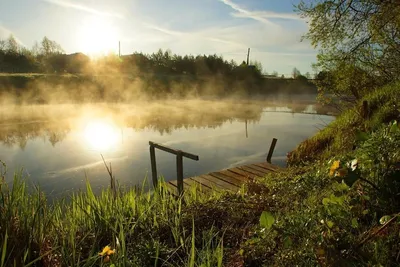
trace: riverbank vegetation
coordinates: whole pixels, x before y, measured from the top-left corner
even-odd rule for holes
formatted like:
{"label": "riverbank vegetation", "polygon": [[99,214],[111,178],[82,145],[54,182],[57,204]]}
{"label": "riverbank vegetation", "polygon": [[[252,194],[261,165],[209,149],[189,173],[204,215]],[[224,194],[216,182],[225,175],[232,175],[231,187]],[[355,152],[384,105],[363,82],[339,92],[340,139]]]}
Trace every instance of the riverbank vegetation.
{"label": "riverbank vegetation", "polygon": [[[47,203],[41,188],[27,189],[27,183],[20,180],[22,173],[17,173],[12,187],[1,182],[0,209],[0,266],[266,266],[398,266],[400,262],[400,146],[399,69],[398,61],[400,25],[399,7],[395,1],[378,1],[368,0],[363,2],[345,1],[317,1],[302,3],[298,6],[300,13],[310,19],[310,31],[307,37],[320,48],[319,65],[325,75],[317,82],[321,99],[329,102],[332,94],[337,98],[335,105],[343,111],[334,122],[310,139],[303,142],[288,157],[289,167],[278,173],[249,182],[236,194],[226,192],[209,195],[200,193],[193,189],[187,191],[182,199],[175,199],[160,188],[154,193],[122,188],[106,190],[95,196],[88,184],[86,192],[76,193],[68,200],[61,200],[51,205]],[[350,69],[354,70],[352,79],[340,79]],[[325,34],[328,29],[333,34]]]}

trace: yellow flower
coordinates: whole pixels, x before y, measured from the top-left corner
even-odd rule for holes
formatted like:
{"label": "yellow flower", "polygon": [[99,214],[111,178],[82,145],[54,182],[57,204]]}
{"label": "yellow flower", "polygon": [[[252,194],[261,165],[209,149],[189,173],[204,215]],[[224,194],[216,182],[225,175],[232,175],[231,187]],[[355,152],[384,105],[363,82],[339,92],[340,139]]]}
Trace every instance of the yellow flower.
{"label": "yellow flower", "polygon": [[335,160],[330,168],[330,170],[329,175],[332,176],[334,175],[336,171],[339,167],[340,166],[340,162],[341,161],[337,160],[336,161]]}
{"label": "yellow flower", "polygon": [[111,247],[109,246],[105,246],[102,251],[102,252],[99,253],[99,256],[105,256],[109,257],[111,255],[115,253],[115,249],[111,249]]}

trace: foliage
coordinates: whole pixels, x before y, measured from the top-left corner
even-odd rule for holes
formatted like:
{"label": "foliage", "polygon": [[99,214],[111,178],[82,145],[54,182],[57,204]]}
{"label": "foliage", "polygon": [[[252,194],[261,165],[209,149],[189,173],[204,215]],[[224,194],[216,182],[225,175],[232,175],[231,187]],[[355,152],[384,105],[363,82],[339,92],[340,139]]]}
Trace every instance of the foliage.
{"label": "foliage", "polygon": [[[389,121],[399,119],[400,113],[399,105],[400,101],[400,83],[395,83],[383,87],[367,95],[353,107],[345,111],[332,123],[320,131],[314,136],[300,143],[295,150],[288,154],[288,165],[305,164],[318,160],[325,160],[338,153],[352,150],[355,142],[358,131],[368,131],[376,129],[383,123],[388,123]],[[369,107],[367,119],[362,111],[362,101],[367,101]]]}
{"label": "foliage", "polygon": [[400,55],[400,5],[395,1],[379,1],[371,0],[361,1],[343,0],[325,1],[316,0],[312,1],[303,1],[296,7],[300,15],[308,19],[310,26],[309,32],[304,37],[310,40],[314,47],[319,48],[318,61],[316,68],[324,72],[326,80],[322,80],[319,86],[321,95],[333,93],[339,96],[350,95],[358,99],[380,86],[399,80],[400,67],[398,59]]}

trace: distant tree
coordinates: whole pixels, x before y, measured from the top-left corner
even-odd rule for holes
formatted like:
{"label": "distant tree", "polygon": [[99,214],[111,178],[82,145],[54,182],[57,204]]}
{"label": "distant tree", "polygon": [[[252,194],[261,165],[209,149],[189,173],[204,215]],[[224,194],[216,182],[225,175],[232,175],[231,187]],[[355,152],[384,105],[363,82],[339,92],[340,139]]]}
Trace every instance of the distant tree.
{"label": "distant tree", "polygon": [[62,54],[64,51],[60,45],[56,42],[51,40],[45,36],[41,42],[41,53],[46,56],[51,55],[58,54]]}
{"label": "distant tree", "polygon": [[5,40],[0,40],[0,51],[4,51],[4,53],[6,49],[6,45],[7,45]]}
{"label": "distant tree", "polygon": [[260,74],[263,73],[263,67],[261,62],[254,60],[255,61],[250,61],[250,65],[256,66],[255,67],[256,69]]}
{"label": "distant tree", "polygon": [[295,67],[296,68],[293,68],[292,72],[292,76],[295,80],[299,75],[301,75],[300,71]]}
{"label": "distant tree", "polygon": [[282,73],[281,78],[284,79],[285,77],[284,73],[283,75]]}
{"label": "distant tree", "polygon": [[34,44],[32,47],[31,51],[34,56],[38,56],[41,52],[41,49],[39,44],[36,40]]}
{"label": "distant tree", "polygon": [[307,73],[306,71],[305,76],[307,79],[311,79],[311,75],[308,71]]}
{"label": "distant tree", "polygon": [[6,51],[11,54],[18,54],[19,47],[18,43],[13,35],[10,35],[6,42]]}
{"label": "distant tree", "polygon": [[272,74],[273,76],[278,77],[278,72],[277,71],[273,71]]}

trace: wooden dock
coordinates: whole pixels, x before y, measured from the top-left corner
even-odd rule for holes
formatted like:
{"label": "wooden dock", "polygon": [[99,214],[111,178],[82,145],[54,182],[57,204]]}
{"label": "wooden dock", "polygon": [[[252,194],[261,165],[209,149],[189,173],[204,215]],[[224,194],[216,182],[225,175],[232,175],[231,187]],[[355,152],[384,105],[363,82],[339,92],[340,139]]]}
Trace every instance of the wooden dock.
{"label": "wooden dock", "polygon": [[204,192],[216,190],[227,190],[237,192],[242,186],[246,182],[255,178],[264,176],[270,173],[277,172],[279,167],[270,163],[277,139],[273,138],[267,157],[265,162],[245,165],[210,173],[184,179],[183,174],[183,157],[197,161],[199,160],[199,156],[190,153],[175,149],[159,144],[150,141],[150,155],[152,174],[152,179],[154,188],[157,188],[158,180],[155,149],[158,149],[176,156],[177,180],[169,181],[166,183],[170,192],[177,195],[182,195],[185,189],[195,186],[200,191]]}
{"label": "wooden dock", "polygon": [[[242,185],[246,182],[254,179],[258,177],[263,177],[270,173],[277,172],[280,167],[267,162],[263,162],[261,163],[251,164],[240,166],[206,174],[193,177],[185,178],[183,179],[184,191],[194,185],[195,185],[198,190],[203,192],[208,193],[212,191],[217,191],[226,190],[230,191],[235,192],[239,191]],[[178,195],[178,181],[176,180],[166,182],[167,187],[171,193]]]}

